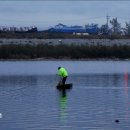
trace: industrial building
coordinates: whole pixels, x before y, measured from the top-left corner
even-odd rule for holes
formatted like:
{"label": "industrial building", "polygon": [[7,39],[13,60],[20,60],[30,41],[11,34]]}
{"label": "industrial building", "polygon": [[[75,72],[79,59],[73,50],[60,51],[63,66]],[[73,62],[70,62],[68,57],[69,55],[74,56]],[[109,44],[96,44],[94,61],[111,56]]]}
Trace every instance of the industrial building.
{"label": "industrial building", "polygon": [[54,27],[47,30],[47,31],[51,32],[55,32],[70,33],[83,33],[94,34],[98,34],[99,30],[98,26],[96,24],[88,25],[83,26],[85,27],[81,26],[69,26],[61,24],[59,24]]}

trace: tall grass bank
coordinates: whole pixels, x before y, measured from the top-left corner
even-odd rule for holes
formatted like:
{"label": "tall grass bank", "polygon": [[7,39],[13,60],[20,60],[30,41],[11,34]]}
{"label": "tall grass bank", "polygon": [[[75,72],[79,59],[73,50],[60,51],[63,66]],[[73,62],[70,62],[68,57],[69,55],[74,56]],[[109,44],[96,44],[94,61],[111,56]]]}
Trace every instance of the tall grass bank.
{"label": "tall grass bank", "polygon": [[1,45],[0,46],[0,59],[31,59],[44,58],[49,59],[47,58],[64,59],[83,59],[90,58],[88,59],[101,58],[109,58],[114,59],[118,58],[123,59],[130,59],[130,45],[125,44],[120,45],[114,44],[110,46],[108,46],[100,44],[95,45],[91,44],[55,44],[57,45],[51,44],[3,44]]}

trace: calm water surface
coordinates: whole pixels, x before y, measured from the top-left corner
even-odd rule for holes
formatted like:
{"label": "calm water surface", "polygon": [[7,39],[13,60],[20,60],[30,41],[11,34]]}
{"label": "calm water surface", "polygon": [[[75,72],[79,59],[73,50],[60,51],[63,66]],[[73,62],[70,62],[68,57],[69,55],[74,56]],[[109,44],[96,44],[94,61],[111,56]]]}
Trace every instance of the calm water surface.
{"label": "calm water surface", "polygon": [[[129,89],[130,83],[130,61],[1,61],[0,64],[0,113],[3,115],[0,119],[0,130],[130,130],[130,87]],[[73,89],[64,93],[64,94],[56,89],[55,87],[60,78],[56,76],[57,67],[62,66],[67,68],[69,72],[69,76],[67,82],[73,83]],[[115,120],[119,120],[119,123],[116,123]]]}

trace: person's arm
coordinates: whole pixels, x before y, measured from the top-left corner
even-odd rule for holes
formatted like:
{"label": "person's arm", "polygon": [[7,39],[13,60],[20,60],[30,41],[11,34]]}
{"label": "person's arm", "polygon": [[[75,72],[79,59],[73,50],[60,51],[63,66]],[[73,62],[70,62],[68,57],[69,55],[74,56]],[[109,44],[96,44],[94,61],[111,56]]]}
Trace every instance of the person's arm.
{"label": "person's arm", "polygon": [[60,76],[62,76],[62,74],[60,70],[59,69],[57,75]]}

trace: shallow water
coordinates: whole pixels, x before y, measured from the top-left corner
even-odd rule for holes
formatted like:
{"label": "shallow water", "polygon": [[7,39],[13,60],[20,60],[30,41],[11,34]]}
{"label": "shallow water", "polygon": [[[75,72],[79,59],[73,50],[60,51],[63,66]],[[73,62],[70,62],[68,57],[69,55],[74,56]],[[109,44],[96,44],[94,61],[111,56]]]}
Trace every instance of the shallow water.
{"label": "shallow water", "polygon": [[[2,62],[1,60],[0,65],[0,113],[2,114],[2,118],[0,118],[0,129],[3,130],[87,130],[126,130],[130,129],[130,91],[129,87],[130,83],[129,77],[130,71],[130,65],[129,61],[21,61],[13,62],[15,61]],[[69,76],[67,82],[73,83],[73,87],[71,91],[67,91],[64,94],[56,89],[55,87],[59,79],[55,74],[58,66],[63,66],[67,68],[69,72]],[[115,120],[119,120],[119,123],[116,123]]]}

